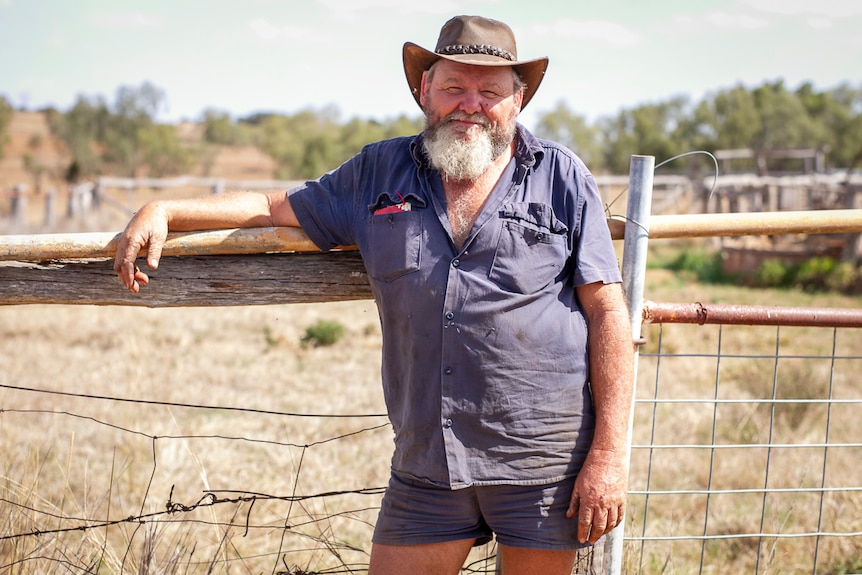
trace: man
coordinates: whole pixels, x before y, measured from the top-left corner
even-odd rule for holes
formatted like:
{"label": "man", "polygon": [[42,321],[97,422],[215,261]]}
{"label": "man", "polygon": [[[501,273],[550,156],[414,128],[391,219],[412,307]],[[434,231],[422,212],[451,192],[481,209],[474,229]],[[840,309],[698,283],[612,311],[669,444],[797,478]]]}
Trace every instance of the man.
{"label": "man", "polygon": [[407,42],[402,54],[408,83],[427,120],[422,135],[373,143],[339,168],[286,194],[235,194],[196,200],[156,202],[143,207],[129,224],[120,242],[114,270],[134,293],[149,280],[134,264],[138,250],[148,248],[148,265],[155,270],[167,230],[263,226],[300,226],[321,249],[357,244],[369,274],[383,327],[383,392],[396,437],[391,477],[375,530],[369,573],[456,574],[473,546],[496,536],[505,574],[570,574],[578,547],[593,543],[623,520],[627,482],[626,433],[631,398],[633,349],[618,268],[595,181],[578,158],[557,144],[536,140],[515,118],[534,95],[547,66],[547,58],[518,62],[514,36],[506,24],[480,17],[458,16],[444,24],[434,53]]}

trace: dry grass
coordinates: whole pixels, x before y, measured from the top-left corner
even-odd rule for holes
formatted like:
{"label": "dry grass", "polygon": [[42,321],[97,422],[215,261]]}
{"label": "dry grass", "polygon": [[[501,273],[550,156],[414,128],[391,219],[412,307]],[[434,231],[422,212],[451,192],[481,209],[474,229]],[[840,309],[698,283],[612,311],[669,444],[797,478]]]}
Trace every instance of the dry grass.
{"label": "dry grass", "polygon": [[[0,540],[0,573],[203,573],[344,572],[364,569],[379,495],[350,494],[290,502],[287,497],[347,491],[386,485],[392,433],[386,425],[331,442],[317,443],[384,424],[384,418],[303,418],[268,412],[378,414],[385,412],[379,384],[380,336],[374,302],[363,302],[209,309],[150,309],[78,306],[0,307],[0,410],[0,536],[37,532],[42,534]],[[746,538],[707,544],[679,542],[652,545],[645,556],[642,573],[687,573],[696,571],[703,552],[708,572],[751,572],[758,552],[756,540]],[[650,271],[646,294],[658,301],[689,301],[854,306],[854,299],[685,285],[664,272]],[[709,451],[657,452],[653,464],[652,489],[704,488],[709,482]],[[709,441],[712,432],[712,405],[660,405],[656,443]],[[651,502],[648,534],[671,535],[703,529],[705,496],[685,495]],[[694,358],[664,358],[661,386],[665,398],[713,393],[715,370]],[[716,428],[720,441],[759,443],[769,438],[769,410],[745,404],[720,407]],[[757,533],[763,496],[712,497],[709,532]],[[764,454],[729,449],[716,454],[712,487],[743,488],[762,483]],[[728,396],[765,397],[772,395],[771,366],[728,359],[722,366]],[[798,495],[769,497],[765,530],[807,530],[817,500]],[[823,407],[784,407],[775,414],[775,441],[818,441]],[[817,452],[773,455],[770,487],[808,485],[818,477]],[[792,572],[811,557],[810,541],[766,541],[759,552],[770,572]],[[671,325],[662,334],[664,351],[716,351],[717,329]],[[823,367],[791,362],[784,369],[793,376],[785,397],[806,397],[821,393],[828,380]],[[827,529],[860,528],[855,497],[838,492],[827,499]],[[723,334],[722,350],[772,352],[776,335],[745,329]],[[304,330],[323,318],[345,325],[345,337],[332,347],[302,346]],[[860,555],[859,540],[827,539],[821,544],[819,566],[837,565]],[[153,400],[167,403],[243,407],[257,412],[130,403],[16,390],[13,386],[85,395]],[[811,352],[831,345],[818,331],[782,331],[782,344]],[[835,409],[834,441],[846,441],[862,432],[852,408]],[[165,514],[168,501],[192,507],[209,491],[220,501],[185,512]],[[641,358],[640,397],[653,394],[650,359]],[[844,370],[835,393],[857,398],[862,391]],[[845,331],[842,353],[862,355],[862,337]],[[858,478],[858,460],[836,452],[833,463]],[[639,412],[637,444],[647,441],[652,417]],[[642,487],[646,462],[636,454],[633,464],[634,487]],[[642,500],[633,496],[631,532],[639,534]],[[494,550],[482,547],[473,558],[479,569],[494,569],[481,559]],[[155,513],[146,523],[122,520]],[[651,327],[649,349],[654,349],[657,332]],[[629,563],[638,558],[639,548],[631,549]],[[228,501],[259,493],[256,500]],[[96,527],[55,533],[53,529]]]}
{"label": "dry grass", "polygon": [[[170,495],[172,501],[191,506],[209,489],[228,499],[247,492],[284,497],[385,486],[391,430],[386,426],[338,441],[316,445],[320,441],[384,424],[385,418],[303,418],[269,414],[122,403],[2,389],[0,403],[6,411],[0,419],[0,448],[3,452],[1,533],[41,531],[85,523],[62,521],[57,516],[81,517],[98,522],[163,511]],[[0,308],[4,385],[100,396],[148,399],[171,403],[240,407],[268,412],[378,414],[385,412],[378,382],[380,337],[373,302],[239,308],[150,310],[127,308],[33,306]],[[148,554],[169,565],[173,557],[189,558],[194,547],[194,563],[229,560],[241,572],[269,572],[275,564],[285,521],[294,526],[331,515],[330,504],[346,510],[372,508],[297,528],[298,541],[285,541],[284,549],[314,549],[297,560],[303,568],[315,568],[332,558],[325,545],[343,544],[365,550],[379,497],[356,495],[298,503],[261,499],[253,504],[220,504],[189,513],[161,517],[149,528],[135,523],[50,537],[54,551],[44,554],[47,536],[24,538],[0,543],[1,565],[22,560],[23,573],[43,573],[61,555],[81,567],[90,563],[87,548],[97,554],[105,540],[104,572],[117,573],[141,564]],[[304,349],[299,343],[304,328],[321,318],[336,319],[347,327],[345,339],[333,347]],[[212,525],[176,524],[173,520],[203,521]],[[349,562],[368,562],[361,550]],[[69,538],[82,540],[71,552]],[[30,560],[37,555],[52,557],[51,561]],[[238,529],[215,525],[233,521]],[[152,539],[159,545],[147,551]]]}

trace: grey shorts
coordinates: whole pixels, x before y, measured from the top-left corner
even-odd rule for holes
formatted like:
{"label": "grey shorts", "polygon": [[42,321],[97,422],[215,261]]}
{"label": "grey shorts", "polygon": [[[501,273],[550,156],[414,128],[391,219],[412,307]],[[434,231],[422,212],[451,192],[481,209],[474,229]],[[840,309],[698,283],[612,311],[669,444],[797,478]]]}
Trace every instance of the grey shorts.
{"label": "grey shorts", "polygon": [[516,485],[477,486],[454,490],[425,483],[393,472],[382,503],[373,538],[374,543],[390,545],[411,545],[437,543],[476,538],[476,545],[487,544],[495,534],[499,543],[511,547],[544,550],[571,550],[585,547],[577,539],[577,518],[569,519],[565,517],[574,485],[574,478],[566,479],[558,483],[526,486]]}

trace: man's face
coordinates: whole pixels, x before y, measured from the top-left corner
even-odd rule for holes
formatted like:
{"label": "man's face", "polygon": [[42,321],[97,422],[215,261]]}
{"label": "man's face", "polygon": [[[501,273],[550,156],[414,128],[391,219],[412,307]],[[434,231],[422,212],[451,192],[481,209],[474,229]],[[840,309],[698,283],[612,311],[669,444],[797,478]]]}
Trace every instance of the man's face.
{"label": "man's face", "polygon": [[455,180],[476,180],[512,141],[515,131],[515,121],[520,110],[522,91],[515,91],[513,71],[508,67],[482,67],[441,60],[423,76],[419,101],[426,115],[426,150],[433,165]]}

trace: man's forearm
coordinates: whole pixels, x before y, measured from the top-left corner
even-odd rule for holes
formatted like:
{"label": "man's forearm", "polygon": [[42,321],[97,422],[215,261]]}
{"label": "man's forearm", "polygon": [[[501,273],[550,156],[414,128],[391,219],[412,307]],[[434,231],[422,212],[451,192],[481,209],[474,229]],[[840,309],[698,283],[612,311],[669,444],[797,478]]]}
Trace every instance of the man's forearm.
{"label": "man's forearm", "polygon": [[161,212],[171,231],[185,231],[247,227],[265,227],[273,225],[269,202],[266,195],[253,192],[240,192],[192,199],[166,200],[153,202],[143,209]]}
{"label": "man's forearm", "polygon": [[630,331],[630,324],[627,309],[603,311],[590,325],[590,378],[596,416],[596,425],[592,448],[625,454],[630,411],[633,391],[633,346]]}

